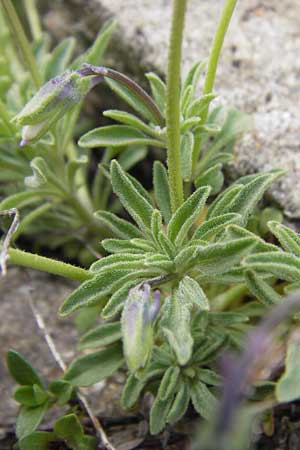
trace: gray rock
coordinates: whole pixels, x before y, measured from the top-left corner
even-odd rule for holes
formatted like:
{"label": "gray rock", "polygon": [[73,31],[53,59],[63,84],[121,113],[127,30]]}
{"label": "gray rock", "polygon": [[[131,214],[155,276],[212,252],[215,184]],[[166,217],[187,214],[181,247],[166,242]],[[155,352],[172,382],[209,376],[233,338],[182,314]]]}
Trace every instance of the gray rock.
{"label": "gray rock", "polygon": [[[286,215],[292,218],[300,218],[300,152],[299,126],[300,30],[299,26],[300,4],[298,0],[283,0],[274,2],[273,0],[249,0],[239,2],[225,44],[214,90],[219,94],[221,103],[233,105],[253,116],[254,128],[237,147],[234,162],[231,171],[234,176],[278,167],[286,169],[289,173],[271,189],[272,198],[284,208]],[[110,62],[140,79],[144,70],[156,70],[162,74],[166,65],[168,35],[171,11],[171,0],[67,0],[50,0],[51,10],[45,15],[45,22],[54,35],[61,37],[66,34],[76,34],[91,40],[105,19],[113,16],[119,23],[119,30],[109,51]],[[189,0],[184,47],[184,73],[193,62],[207,57],[213,35],[223,2],[219,0]]]}

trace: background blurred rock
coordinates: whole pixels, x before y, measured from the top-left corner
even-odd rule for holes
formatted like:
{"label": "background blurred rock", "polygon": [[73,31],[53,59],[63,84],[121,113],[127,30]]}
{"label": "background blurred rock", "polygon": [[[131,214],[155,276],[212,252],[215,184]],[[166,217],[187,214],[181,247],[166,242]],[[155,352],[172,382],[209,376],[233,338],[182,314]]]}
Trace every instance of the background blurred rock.
{"label": "background blurred rock", "polygon": [[[239,2],[226,40],[217,76],[215,90],[219,95],[217,102],[235,106],[252,115],[254,123],[254,128],[237,147],[234,163],[230,169],[230,174],[235,177],[247,173],[278,167],[288,169],[288,174],[271,189],[272,198],[284,208],[286,215],[292,218],[300,218],[300,128],[299,114],[300,92],[300,33],[299,21],[300,13],[300,0],[262,0],[245,0]],[[119,25],[113,42],[108,51],[108,63],[125,71],[142,81],[144,70],[155,70],[163,74],[167,55],[167,44],[172,0],[40,0],[44,15],[44,25],[58,39],[68,35],[75,35],[80,38],[82,45],[92,40],[102,23],[109,18],[115,18]],[[184,47],[184,73],[193,62],[207,57],[213,35],[224,0],[189,0]]]}

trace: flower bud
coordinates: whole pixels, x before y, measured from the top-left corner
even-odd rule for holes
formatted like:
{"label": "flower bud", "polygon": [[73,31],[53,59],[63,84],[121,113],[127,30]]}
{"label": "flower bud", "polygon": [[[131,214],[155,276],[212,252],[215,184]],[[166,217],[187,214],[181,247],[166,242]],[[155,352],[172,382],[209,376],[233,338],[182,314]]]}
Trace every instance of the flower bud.
{"label": "flower bud", "polygon": [[80,101],[94,85],[92,81],[93,77],[83,77],[80,73],[74,72],[65,72],[65,73],[50,80],[44,85],[24,107],[20,113],[13,118],[13,122],[23,126],[21,146],[37,141],[40,138],[70,109]]}
{"label": "flower bud", "polygon": [[152,324],[159,311],[159,292],[157,291],[154,296],[154,302],[150,298],[151,289],[149,284],[145,284],[130,290],[129,294],[124,307],[122,315],[122,328],[124,352],[128,367],[132,371],[137,371],[145,366],[151,353],[153,342],[153,329]]}

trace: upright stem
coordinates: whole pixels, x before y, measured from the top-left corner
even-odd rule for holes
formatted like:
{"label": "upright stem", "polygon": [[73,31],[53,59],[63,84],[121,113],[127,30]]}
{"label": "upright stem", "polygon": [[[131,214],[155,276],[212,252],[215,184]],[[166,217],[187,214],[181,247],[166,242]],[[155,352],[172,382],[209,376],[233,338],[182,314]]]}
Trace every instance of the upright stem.
{"label": "upright stem", "polygon": [[24,3],[25,8],[29,23],[32,36],[34,40],[37,40],[41,37],[42,33],[40,22],[36,6],[36,0],[25,0]]}
{"label": "upright stem", "polygon": [[180,207],[184,200],[183,189],[183,183],[181,171],[180,129],[180,89],[181,59],[183,35],[186,7],[187,7],[187,0],[173,0],[173,12],[170,36],[168,61],[167,78],[166,107],[166,115],[167,137],[168,145],[167,152],[167,156],[170,190],[172,211],[174,212]]}
{"label": "upright stem", "polygon": [[35,60],[30,46],[21,23],[13,5],[11,0],[2,0],[2,4],[9,20],[13,34],[14,38],[16,39],[23,56],[25,62],[31,74],[33,81],[35,85],[36,89],[39,89],[42,83],[39,71]]}
{"label": "upright stem", "polygon": [[20,250],[11,248],[9,251],[9,260],[13,263],[21,266],[38,270],[50,273],[55,275],[59,275],[73,280],[80,281],[84,281],[92,277],[92,274],[88,271],[84,269],[62,262],[35,254],[30,253]]}
{"label": "upright stem", "polygon": [[[203,91],[203,94],[207,94],[212,92],[214,85],[216,73],[217,68],[221,51],[224,41],[225,36],[229,26],[237,0],[226,0],[220,20],[217,29],[212,46],[209,59],[208,68],[206,75]],[[205,122],[207,117],[208,111],[208,106],[203,112],[201,116],[203,123]]]}

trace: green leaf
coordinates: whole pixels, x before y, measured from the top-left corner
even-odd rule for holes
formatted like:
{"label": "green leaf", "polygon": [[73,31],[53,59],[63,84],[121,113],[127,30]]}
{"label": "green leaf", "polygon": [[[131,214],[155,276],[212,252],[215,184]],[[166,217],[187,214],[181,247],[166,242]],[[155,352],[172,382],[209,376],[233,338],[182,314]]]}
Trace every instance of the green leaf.
{"label": "green leaf", "polygon": [[200,381],[208,385],[215,386],[220,386],[222,383],[222,377],[212,370],[199,368],[198,370],[197,368],[197,377],[198,377]]}
{"label": "green leaf", "polygon": [[159,243],[159,233],[161,232],[162,228],[162,217],[160,211],[159,211],[155,209],[152,214],[151,221],[151,230],[153,238],[156,243]]}
{"label": "green leaf", "polygon": [[51,441],[55,440],[55,434],[50,432],[46,432],[36,431],[18,441],[18,445],[20,449],[21,450],[45,450],[50,449],[48,445],[52,442]]}
{"label": "green leaf", "polygon": [[137,402],[146,383],[142,381],[138,378],[134,375],[136,374],[131,373],[127,378],[127,379],[122,391],[121,404],[124,409],[129,409],[133,407]]}
{"label": "green leaf", "polygon": [[209,106],[212,100],[214,100],[217,96],[217,94],[211,93],[204,95],[197,99],[191,102],[189,106],[186,111],[186,117],[189,118],[195,116],[199,116],[204,109]]}
{"label": "green leaf", "polygon": [[16,389],[14,396],[15,400],[21,404],[25,406],[34,407],[44,404],[49,398],[47,392],[37,384],[29,386],[28,385],[22,386]]}
{"label": "green leaf", "polygon": [[264,174],[257,175],[253,180],[246,184],[242,188],[228,206],[225,212],[232,212],[241,214],[243,218],[244,224],[246,224],[250,215],[268,187],[279,177],[283,175],[285,171],[279,170],[273,170],[275,171]]}
{"label": "green leaf", "polygon": [[227,326],[248,322],[248,317],[244,314],[232,312],[225,311],[219,312],[217,312],[211,311],[208,317],[210,324],[214,325]]}
{"label": "green leaf", "polygon": [[199,216],[201,211],[202,210],[209,195],[210,189],[209,187],[202,187],[198,189],[180,206],[172,217],[168,225],[168,236],[173,243],[174,241],[176,245],[180,245],[183,241],[191,227]]}
{"label": "green leaf", "polygon": [[51,393],[57,397],[57,401],[60,406],[62,406],[69,402],[73,394],[73,389],[74,391],[72,384],[64,380],[58,379],[60,380],[55,380],[50,384],[49,389]]}
{"label": "green leaf", "polygon": [[172,404],[173,398],[168,398],[167,400],[163,401],[158,397],[157,397],[154,402],[150,411],[150,433],[154,435],[159,433],[163,430],[165,426],[167,421],[167,417],[170,410]]}
{"label": "green leaf", "polygon": [[192,132],[188,132],[182,136],[181,145],[181,160],[182,176],[184,181],[190,181],[192,176],[193,155],[194,143],[194,135]]}
{"label": "green leaf", "polygon": [[142,231],[147,232],[151,229],[151,217],[153,212],[153,208],[148,202],[137,190],[129,178],[117,162],[114,159],[111,163],[111,179],[114,192],[117,194],[120,200],[123,205],[138,224]]}
{"label": "green leaf", "polygon": [[165,401],[169,399],[170,398],[172,398],[176,390],[177,384],[179,377],[180,371],[179,367],[169,367],[165,372],[160,384],[158,391],[157,396],[160,400]]}
{"label": "green leaf", "polygon": [[19,440],[26,436],[32,433],[39,426],[42,421],[45,414],[48,408],[48,403],[44,403],[43,405],[35,407],[30,407],[22,406],[18,415],[16,423],[16,433]]}
{"label": "green leaf", "polygon": [[0,204],[0,210],[3,210],[13,208],[21,208],[30,204],[38,202],[44,195],[49,194],[49,192],[40,190],[41,191],[35,190],[33,191],[29,191],[19,192],[15,194],[13,194],[5,198]]}
{"label": "green leaf", "polygon": [[158,235],[158,242],[162,250],[171,260],[173,259],[176,252],[175,246],[172,243],[167,237],[164,233],[164,231],[160,231]]}
{"label": "green leaf", "polygon": [[282,246],[286,251],[294,254],[295,256],[300,257],[300,236],[294,231],[292,229],[274,221],[268,222],[268,226],[270,230],[276,237],[279,241]]}
{"label": "green leaf", "polygon": [[74,386],[79,386],[81,387],[90,386],[110,376],[124,364],[124,360],[121,346],[118,344],[103,350],[88,354],[75,359],[67,370],[64,376],[65,380],[70,382]]}
{"label": "green leaf", "polygon": [[89,306],[94,305],[107,296],[111,291],[111,290],[121,286],[123,281],[128,281],[127,278],[129,274],[127,269],[121,269],[117,270],[104,270],[97,272],[95,276],[80,285],[65,301],[59,310],[59,315],[64,316],[69,315],[84,306]]}
{"label": "green leaf", "polygon": [[136,263],[139,263],[138,268],[140,268],[141,260],[141,255],[129,254],[124,254],[115,254],[104,257],[94,262],[91,266],[89,270],[96,273],[105,268],[110,267],[113,269],[122,269],[128,267],[135,267]]}
{"label": "green leaf", "polygon": [[199,79],[201,74],[204,70],[207,64],[206,60],[198,62],[197,62],[193,64],[193,65],[189,71],[184,81],[182,89],[183,94],[188,87],[191,86],[192,90],[192,96],[195,93]]}
{"label": "green leaf", "polygon": [[155,132],[150,126],[146,124],[140,119],[134,115],[124,111],[116,110],[107,110],[103,112],[103,116],[107,117],[114,120],[139,130],[143,133],[145,133],[148,135],[152,136],[156,133]]}
{"label": "green leaf", "polygon": [[147,147],[145,146],[128,146],[120,155],[118,158],[119,163],[125,172],[129,170],[141,161],[142,161],[146,158],[147,154]]}
{"label": "green leaf", "polygon": [[120,322],[114,322],[112,323],[105,323],[98,326],[91,330],[81,337],[80,342],[79,349],[84,350],[82,349],[102,347],[113,343],[121,339],[122,335]]}
{"label": "green leaf", "polygon": [[243,186],[241,185],[232,185],[224,191],[219,195],[218,195],[216,199],[209,207],[206,219],[207,220],[223,215],[225,213],[228,206],[243,188]]}
{"label": "green leaf", "polygon": [[193,349],[193,339],[191,333],[191,320],[189,306],[184,301],[181,296],[178,296],[178,292],[176,290],[172,297],[168,297],[165,301],[161,326],[164,334],[170,346],[173,350],[180,365],[184,366],[188,362],[191,357]]}
{"label": "green leaf", "polygon": [[196,187],[205,186],[210,186],[211,190],[210,195],[214,195],[218,193],[221,189],[223,185],[224,180],[224,176],[222,172],[222,165],[220,164],[216,164],[208,169],[195,180],[195,185]]}
{"label": "green leaf", "polygon": [[156,74],[152,72],[146,74],[146,78],[147,78],[150,84],[152,95],[154,98],[161,112],[163,113],[165,109],[165,108],[166,86],[164,82],[157,76],[157,74]]}
{"label": "green leaf", "polygon": [[35,384],[42,387],[44,386],[43,382],[34,368],[30,364],[22,355],[17,352],[13,350],[9,350],[7,354],[7,364],[9,371],[11,375],[18,384],[23,385],[28,385],[30,386]]}
{"label": "green leaf", "polygon": [[283,374],[277,383],[276,388],[276,396],[279,402],[284,403],[290,402],[296,400],[300,399],[300,346],[299,333],[295,332],[290,338],[288,344],[285,365],[285,370]]}
{"label": "green leaf", "polygon": [[58,45],[52,51],[51,55],[45,67],[44,76],[44,80],[47,81],[64,72],[71,59],[75,49],[76,42],[74,38],[70,37],[65,39]]}
{"label": "green leaf", "polygon": [[189,262],[189,266],[194,266],[204,274],[209,275],[226,273],[228,271],[235,265],[239,263],[243,257],[250,253],[256,241],[252,238],[243,238],[231,241],[200,246],[194,253],[193,259]]}
{"label": "green leaf", "polygon": [[86,148],[105,147],[125,147],[129,145],[150,145],[158,147],[165,147],[165,144],[158,140],[149,138],[138,129],[131,126],[123,125],[108,125],[110,126],[101,127],[94,129],[88,132],[81,137],[78,143],[80,147]]}
{"label": "green leaf", "polygon": [[188,276],[185,276],[181,281],[178,288],[178,296],[181,297],[182,301],[186,302],[186,304],[190,304],[191,306],[195,305],[200,310],[209,310],[210,308],[208,299],[206,295],[202,289],[196,281]]}
{"label": "green leaf", "polygon": [[168,223],[172,215],[170,195],[169,185],[167,172],[163,164],[159,161],[155,161],[153,169],[153,182],[154,190],[156,201],[164,219],[165,223]]}
{"label": "green leaf", "polygon": [[221,334],[216,334],[213,338],[209,337],[205,343],[205,346],[201,345],[194,353],[193,357],[193,361],[195,364],[199,364],[203,365],[209,363],[210,361],[215,359],[221,349],[223,349],[227,343],[228,339],[227,335]]}
{"label": "green leaf", "polygon": [[224,230],[227,225],[236,223],[238,225],[241,221],[241,215],[233,213],[224,214],[219,216],[213,217],[213,218],[202,223],[195,231],[193,236],[193,240],[199,239],[203,239],[207,240],[211,238],[220,232]]}
{"label": "green leaf", "polygon": [[75,414],[70,414],[60,418],[55,422],[54,427],[54,431],[57,436],[61,439],[67,442],[68,446],[75,450],[80,450],[80,444],[82,443],[84,436],[84,431],[82,426],[79,420]]}
{"label": "green leaf", "polygon": [[190,400],[189,389],[186,383],[180,381],[178,390],[171,408],[167,416],[167,417],[166,421],[171,424],[173,424],[181,419],[185,414],[187,410],[189,403]]}
{"label": "green leaf", "polygon": [[135,277],[134,279],[127,282],[122,285],[111,297],[102,311],[102,317],[105,319],[111,319],[119,313],[122,309],[128,296],[129,290],[137,285],[140,281],[139,277]]}
{"label": "green leaf", "polygon": [[247,270],[244,275],[247,286],[251,293],[263,304],[267,306],[273,305],[278,303],[283,299],[271,286],[258,276],[252,270]]}
{"label": "green leaf", "polygon": [[192,384],[190,392],[191,392],[191,399],[195,409],[204,419],[211,420],[216,412],[217,404],[216,398],[212,395],[210,391],[205,384],[197,380],[196,382]]}
{"label": "green leaf", "polygon": [[254,254],[246,257],[242,264],[247,268],[256,272],[264,274],[273,275],[283,280],[292,281],[299,281],[300,273],[300,259],[292,254],[280,252],[270,252],[264,253]]}

